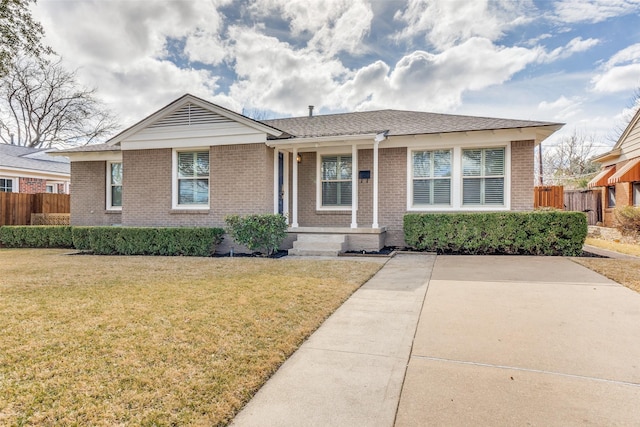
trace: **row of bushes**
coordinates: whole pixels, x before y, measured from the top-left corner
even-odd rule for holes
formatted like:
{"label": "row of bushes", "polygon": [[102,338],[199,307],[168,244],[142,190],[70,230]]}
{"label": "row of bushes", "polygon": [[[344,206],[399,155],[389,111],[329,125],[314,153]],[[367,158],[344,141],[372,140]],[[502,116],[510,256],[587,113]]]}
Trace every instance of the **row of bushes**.
{"label": "row of bushes", "polygon": [[471,213],[437,214],[407,214],[404,218],[404,234],[406,243],[415,249],[440,253],[471,254],[492,254],[549,255],[580,256],[587,233],[587,224],[586,215],[580,212],[542,211],[537,212]]}
{"label": "row of bushes", "polygon": [[[0,242],[8,247],[52,248],[71,248],[90,251],[96,254],[107,255],[166,255],[209,256],[214,253],[217,245],[222,241],[225,230],[221,228],[197,227],[163,227],[157,228],[143,227],[20,226],[0,227]],[[264,215],[247,215],[243,217],[232,215],[226,217],[227,231],[235,241],[253,251],[259,251],[268,256],[277,251],[286,235],[287,223],[285,216],[273,214]]]}
{"label": "row of bushes", "polygon": [[220,228],[192,227],[145,228],[139,227],[81,227],[59,226],[5,226],[0,228],[0,240],[6,247],[74,248],[81,250],[87,250],[100,255],[158,255],[211,256],[215,251],[216,247],[222,240],[224,230]]}

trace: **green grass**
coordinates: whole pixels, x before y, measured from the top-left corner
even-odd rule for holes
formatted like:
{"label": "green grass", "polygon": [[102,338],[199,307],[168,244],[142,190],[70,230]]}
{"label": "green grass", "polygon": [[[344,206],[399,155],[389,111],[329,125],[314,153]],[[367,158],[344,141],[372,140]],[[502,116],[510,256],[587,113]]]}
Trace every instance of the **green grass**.
{"label": "green grass", "polygon": [[225,425],[291,353],[355,290],[379,269],[380,264],[367,262],[249,259],[68,256],[60,250],[0,249],[0,425]]}

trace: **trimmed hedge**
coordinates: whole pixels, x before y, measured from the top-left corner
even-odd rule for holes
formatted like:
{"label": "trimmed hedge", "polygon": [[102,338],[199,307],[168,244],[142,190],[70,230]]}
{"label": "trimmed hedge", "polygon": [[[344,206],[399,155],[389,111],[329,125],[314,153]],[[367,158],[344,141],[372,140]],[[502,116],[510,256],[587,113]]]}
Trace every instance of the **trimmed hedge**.
{"label": "trimmed hedge", "polygon": [[408,214],[404,216],[404,234],[406,243],[416,250],[455,254],[503,254],[580,256],[587,233],[587,223],[586,216],[583,212],[538,211],[529,212],[426,214]]}
{"label": "trimmed hedge", "polygon": [[225,222],[227,226],[227,232],[236,242],[245,246],[252,251],[258,250],[265,255],[270,255],[277,251],[286,236],[286,231],[288,227],[286,217],[280,214],[251,214],[243,217],[236,215],[229,215],[225,217]]}
{"label": "trimmed hedge", "polygon": [[210,256],[215,252],[216,246],[223,240],[224,230],[220,228],[194,227],[143,228],[133,227],[82,227],[60,226],[2,226],[0,230],[0,242],[8,247],[51,248],[73,248],[90,251],[96,254],[105,255],[160,255],[173,256],[177,255],[192,256]]}
{"label": "trimmed hedge", "polygon": [[2,226],[0,229],[0,241],[5,247],[22,248],[73,248],[72,233],[72,228],[69,226]]}
{"label": "trimmed hedge", "polygon": [[98,255],[145,255],[168,256],[211,256],[215,252],[216,246],[223,240],[224,230],[220,228],[200,227],[164,227],[160,228],[142,227],[73,227],[73,241],[76,248],[82,250],[89,250]]}

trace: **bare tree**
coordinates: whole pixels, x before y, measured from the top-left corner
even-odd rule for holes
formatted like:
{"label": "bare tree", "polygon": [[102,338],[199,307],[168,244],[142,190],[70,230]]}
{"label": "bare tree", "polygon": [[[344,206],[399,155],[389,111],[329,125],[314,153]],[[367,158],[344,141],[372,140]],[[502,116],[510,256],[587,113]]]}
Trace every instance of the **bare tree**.
{"label": "bare tree", "polygon": [[585,188],[589,180],[600,168],[599,164],[592,162],[591,159],[596,153],[595,137],[587,135],[575,129],[572,134],[561,139],[557,145],[546,147],[542,157],[543,168],[545,172],[545,183],[550,183],[581,188]]}
{"label": "bare tree", "polygon": [[9,71],[10,67],[20,52],[26,53],[28,55],[35,58],[40,58],[45,55],[52,53],[51,48],[42,44],[41,41],[44,31],[41,24],[33,20],[29,8],[31,3],[36,3],[36,0],[0,0],[0,76],[5,75]]}
{"label": "bare tree", "polygon": [[31,58],[21,58],[10,66],[9,73],[0,79],[0,142],[37,148],[47,148],[53,145],[64,146],[87,144],[107,136],[116,130],[116,124],[113,116],[95,96],[95,89],[88,89],[80,86],[76,79],[76,73],[67,71],[61,64],[61,60],[54,62],[46,62]]}

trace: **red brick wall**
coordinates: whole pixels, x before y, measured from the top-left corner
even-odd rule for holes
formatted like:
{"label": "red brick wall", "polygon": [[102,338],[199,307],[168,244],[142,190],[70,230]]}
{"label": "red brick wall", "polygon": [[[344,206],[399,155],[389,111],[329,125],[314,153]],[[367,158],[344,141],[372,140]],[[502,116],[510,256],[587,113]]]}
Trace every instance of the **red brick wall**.
{"label": "red brick wall", "polygon": [[19,180],[19,192],[22,193],[32,194],[41,193],[46,193],[46,179],[30,178],[24,178],[20,177]]}

